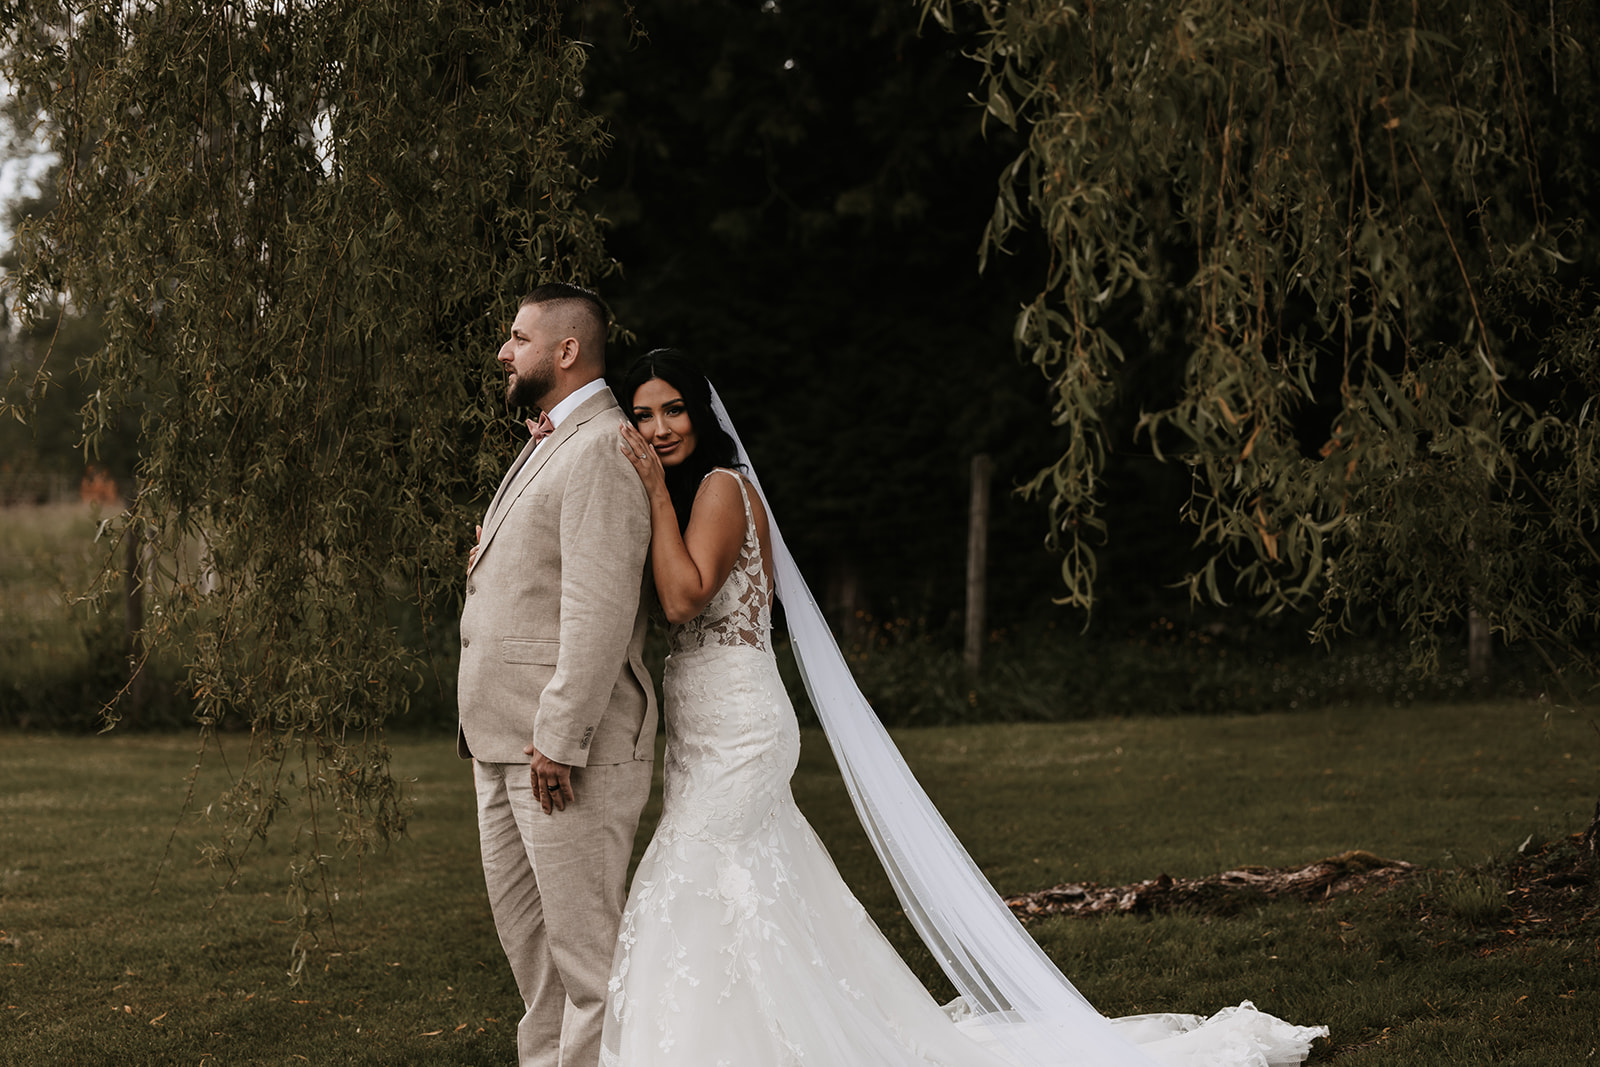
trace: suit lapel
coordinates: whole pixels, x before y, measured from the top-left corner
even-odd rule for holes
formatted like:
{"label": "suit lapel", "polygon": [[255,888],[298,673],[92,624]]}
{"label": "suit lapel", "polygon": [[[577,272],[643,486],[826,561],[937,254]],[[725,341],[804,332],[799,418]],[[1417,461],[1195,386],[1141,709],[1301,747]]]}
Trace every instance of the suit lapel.
{"label": "suit lapel", "polygon": [[506,495],[508,489],[518,474],[523,468],[536,449],[536,443],[530,438],[524,445],[518,456],[502,479],[492,500],[485,513],[484,526],[488,526],[495,515]]}
{"label": "suit lapel", "polygon": [[560,447],[575,434],[582,425],[609,409],[616,409],[616,404],[609,390],[604,390],[582,403],[539,447],[530,439],[502,481],[486,513],[474,567],[484,556],[491,540],[515,502]]}

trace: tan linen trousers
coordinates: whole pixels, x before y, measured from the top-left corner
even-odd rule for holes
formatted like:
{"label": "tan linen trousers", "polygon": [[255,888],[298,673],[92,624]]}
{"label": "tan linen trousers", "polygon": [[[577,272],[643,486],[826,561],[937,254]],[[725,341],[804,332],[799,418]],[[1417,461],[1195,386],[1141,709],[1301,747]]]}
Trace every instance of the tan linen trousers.
{"label": "tan linen trousers", "polygon": [[518,1024],[518,1067],[597,1067],[609,975],[626,894],[625,880],[638,821],[651,789],[652,762],[636,761],[571,768],[576,801],[546,816],[534,795],[528,763],[486,763],[473,760],[483,867],[496,929],[527,1011]]}

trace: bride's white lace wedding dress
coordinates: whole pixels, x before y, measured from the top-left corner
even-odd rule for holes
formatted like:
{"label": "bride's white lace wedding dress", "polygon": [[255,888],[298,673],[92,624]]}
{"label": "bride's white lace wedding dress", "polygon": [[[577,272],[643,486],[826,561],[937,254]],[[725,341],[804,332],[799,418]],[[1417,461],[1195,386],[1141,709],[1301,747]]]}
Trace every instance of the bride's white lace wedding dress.
{"label": "bride's white lace wedding dress", "polygon": [[[1083,1063],[1054,1035],[1003,1035],[993,1016],[959,1023],[933,1000],[854,898],[792,798],[789,783],[800,751],[797,723],[770,649],[771,584],[765,573],[748,495],[742,477],[747,534],[731,575],[698,618],[672,629],[665,679],[667,741],[663,814],[632,883],[613,966],[602,1046],[602,1067],[929,1067],[1008,1067]],[[1145,1016],[1119,1021],[1131,1042],[1117,1064],[1247,1067],[1300,1063],[1319,1029],[1292,1026],[1245,1005],[1204,1021],[1191,1016]]]}

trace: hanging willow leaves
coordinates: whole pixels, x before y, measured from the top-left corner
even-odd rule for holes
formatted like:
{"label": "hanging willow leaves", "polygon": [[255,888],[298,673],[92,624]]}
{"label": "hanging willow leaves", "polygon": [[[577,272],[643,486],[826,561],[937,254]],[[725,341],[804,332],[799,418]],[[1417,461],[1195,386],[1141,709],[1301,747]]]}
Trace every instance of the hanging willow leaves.
{"label": "hanging willow leaves", "polygon": [[224,816],[214,857],[235,866],[296,794],[306,802],[297,836],[292,889],[309,928],[331,855],[367,848],[403,829],[405,805],[381,733],[418,683],[418,655],[400,640],[388,612],[405,599],[425,612],[452,612],[473,520],[466,505],[497,477],[510,449],[492,357],[518,295],[542,279],[592,280],[608,272],[596,221],[576,206],[586,160],[604,144],[603,129],[578,103],[584,51],[562,34],[555,4],[483,5],[455,0],[105,3],[35,2],[0,5],[5,67],[23,113],[38,112],[61,162],[57,207],[20,228],[12,295],[24,315],[66,292],[76,307],[102,313],[105,342],[79,369],[101,386],[83,414],[89,442],[129,405],[142,411],[140,490],[125,520],[157,546],[147,637],[181,645],[203,735],[247,725],[251,751],[231,790],[209,809]]}
{"label": "hanging willow leaves", "polygon": [[1217,0],[1155,4],[925,0],[925,11],[947,24],[961,7],[985,20],[982,90],[987,119],[1025,132],[1028,145],[1002,176],[982,255],[1042,236],[1049,270],[1016,322],[1016,342],[1049,379],[1056,422],[1069,430],[1069,448],[1027,488],[1049,499],[1054,536],[1064,551],[1065,603],[1091,608],[1108,450],[1107,415],[1128,391],[1134,350],[1143,394],[1162,398],[1139,414],[1138,433],[1157,456],[1191,465],[1194,485],[1187,514],[1210,558],[1188,578],[1197,598],[1249,597],[1265,613],[1318,604],[1323,635],[1366,615],[1399,622],[1420,665],[1434,664],[1440,635],[1474,610],[1512,641],[1532,637],[1554,662],[1592,670],[1600,603],[1600,441],[1591,401],[1600,386],[1600,316],[1591,282],[1600,263],[1586,234],[1600,153],[1597,12],[1582,0],[1449,0],[1431,5]]}

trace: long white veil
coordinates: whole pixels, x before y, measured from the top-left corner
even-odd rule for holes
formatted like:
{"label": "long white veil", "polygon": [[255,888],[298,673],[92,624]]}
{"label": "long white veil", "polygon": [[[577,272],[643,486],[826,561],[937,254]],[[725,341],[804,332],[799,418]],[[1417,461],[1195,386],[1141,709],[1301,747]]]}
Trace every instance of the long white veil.
{"label": "long white veil", "polygon": [[928,798],[855,683],[823,615],[788,550],[750,459],[714,387],[711,396],[713,412],[735,443],[738,457],[768,512],[777,596],[783,601],[791,642],[808,694],[824,728],[855,809],[893,885],[904,912],[974,1014],[974,1028],[999,1041],[1008,1057],[1028,1066],[1070,1064],[1076,1067],[1156,1067],[1158,1062],[1124,1037],[1058,970],[1005,905]]}

